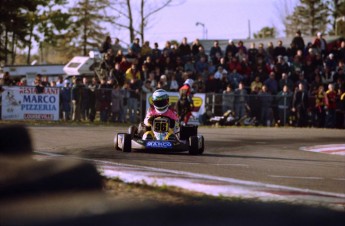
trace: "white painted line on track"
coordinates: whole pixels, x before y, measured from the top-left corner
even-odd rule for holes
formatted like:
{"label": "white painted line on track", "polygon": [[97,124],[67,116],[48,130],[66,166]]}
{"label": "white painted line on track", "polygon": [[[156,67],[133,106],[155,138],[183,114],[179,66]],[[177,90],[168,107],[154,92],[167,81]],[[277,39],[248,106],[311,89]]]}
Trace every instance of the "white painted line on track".
{"label": "white painted line on track", "polygon": [[345,178],[332,178],[333,180],[344,181],[345,181]]}
{"label": "white painted line on track", "polygon": [[318,145],[305,147],[301,147],[300,150],[305,151],[315,152],[329,154],[341,155],[344,156],[345,154],[345,144],[332,144],[328,145]]}
{"label": "white painted line on track", "polygon": [[[143,183],[155,186],[173,186],[192,191],[199,192],[210,195],[217,196],[221,195],[227,197],[255,198],[265,201],[281,201],[302,202],[316,204],[327,205],[334,208],[343,210],[345,203],[345,194],[304,189],[258,182],[248,181],[231,178],[200,174],[175,170],[162,169],[150,167],[125,164],[101,160],[88,159],[74,156],[68,156],[69,160],[70,158],[91,162],[95,164],[103,176],[110,178],[118,178],[127,183]],[[35,153],[46,155],[44,156],[36,156],[36,158],[48,158],[46,156],[57,157],[67,157],[63,155],[40,152]]]}
{"label": "white painted line on track", "polygon": [[289,176],[273,175],[268,175],[269,177],[276,178],[291,179],[295,179],[310,180],[322,180],[325,178],[321,177],[305,177],[293,176]]}

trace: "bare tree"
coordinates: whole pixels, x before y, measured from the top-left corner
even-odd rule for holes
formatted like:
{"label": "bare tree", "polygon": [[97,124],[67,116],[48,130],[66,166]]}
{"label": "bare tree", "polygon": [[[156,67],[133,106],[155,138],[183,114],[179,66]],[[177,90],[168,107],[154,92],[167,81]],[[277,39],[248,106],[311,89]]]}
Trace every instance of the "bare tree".
{"label": "bare tree", "polygon": [[[296,0],[280,0],[276,2],[275,3],[275,7],[277,11],[277,14],[281,23],[284,25],[285,29],[284,31],[286,36],[290,36],[291,34],[287,26],[288,23],[287,18],[292,14],[297,3]],[[293,32],[292,36],[294,34]]]}
{"label": "bare tree", "polygon": [[[145,30],[147,30],[150,22],[157,13],[167,7],[174,6],[182,4],[185,0],[140,0],[140,5],[134,5],[131,0],[114,0],[113,4],[111,4],[111,8],[120,19],[113,23],[120,28],[123,28],[129,31],[130,41],[132,43],[136,35],[140,36],[142,43],[145,39]],[[139,15],[139,18],[134,18],[134,15]]]}

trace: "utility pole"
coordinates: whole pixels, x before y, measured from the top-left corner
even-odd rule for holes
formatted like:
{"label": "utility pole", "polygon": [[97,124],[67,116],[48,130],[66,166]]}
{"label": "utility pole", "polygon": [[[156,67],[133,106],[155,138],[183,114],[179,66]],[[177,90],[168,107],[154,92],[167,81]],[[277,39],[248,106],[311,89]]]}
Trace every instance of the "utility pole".
{"label": "utility pole", "polygon": [[248,39],[251,39],[251,23],[249,19],[248,22]]}

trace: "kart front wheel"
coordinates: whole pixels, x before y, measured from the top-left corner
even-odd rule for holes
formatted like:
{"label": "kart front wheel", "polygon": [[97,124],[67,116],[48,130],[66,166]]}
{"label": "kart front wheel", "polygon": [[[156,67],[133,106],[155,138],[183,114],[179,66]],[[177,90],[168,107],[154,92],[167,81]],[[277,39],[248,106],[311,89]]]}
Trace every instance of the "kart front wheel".
{"label": "kart front wheel", "polygon": [[132,138],[130,134],[124,134],[123,139],[122,152],[131,152],[131,142]]}
{"label": "kart front wheel", "polygon": [[201,155],[203,152],[204,147],[203,149],[203,147],[199,148],[199,138],[196,136],[191,136],[190,139],[190,145],[189,154],[194,155]]}
{"label": "kart front wheel", "polygon": [[118,145],[118,134],[115,134],[114,141],[114,149],[118,151],[119,150],[120,150],[119,146]]}

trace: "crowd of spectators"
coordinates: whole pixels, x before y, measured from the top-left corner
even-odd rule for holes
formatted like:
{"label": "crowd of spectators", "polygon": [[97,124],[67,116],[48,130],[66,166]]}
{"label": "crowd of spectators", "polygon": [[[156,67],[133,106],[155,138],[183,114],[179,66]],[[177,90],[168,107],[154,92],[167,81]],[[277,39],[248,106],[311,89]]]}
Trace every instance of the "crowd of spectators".
{"label": "crowd of spectators", "polygon": [[[212,94],[221,96],[219,103],[223,113],[229,110],[233,111],[237,120],[248,114],[257,118],[259,124],[265,126],[274,124],[283,126],[289,123],[295,126],[334,127],[344,128],[345,74],[345,40],[340,39],[331,45],[325,41],[322,33],[318,33],[313,42],[306,43],[298,30],[291,43],[284,43],[279,39],[276,44],[271,42],[266,45],[262,42],[257,46],[253,41],[248,48],[241,40],[235,43],[232,39],[223,50],[216,39],[210,49],[206,50],[198,39],[189,44],[187,38],[183,38],[180,44],[167,41],[163,48],[159,48],[158,43],[154,43],[153,48],[147,40],[141,46],[139,38],[135,38],[125,54],[118,38],[113,41],[107,36],[101,47],[101,52],[104,57],[98,69],[101,73],[93,78],[76,78],[72,86],[66,81],[57,81],[54,85],[63,87],[61,92],[62,110],[65,120],[69,120],[70,113],[73,120],[94,120],[96,111],[99,110],[101,121],[125,122],[127,120],[134,124],[139,120],[137,112],[142,112],[140,101],[145,99],[146,94],[160,88],[170,91],[177,91],[182,86],[184,81],[189,78],[194,80],[194,92]],[[72,109],[68,109],[68,103],[72,101]]]}

